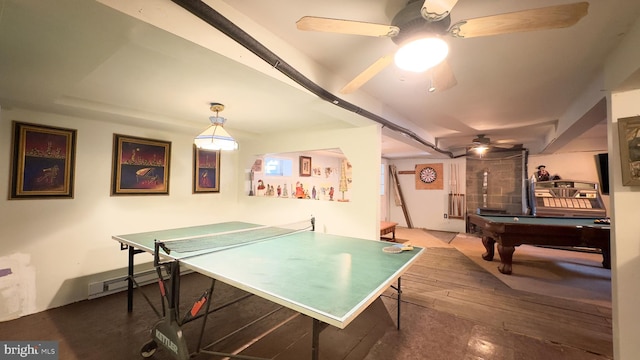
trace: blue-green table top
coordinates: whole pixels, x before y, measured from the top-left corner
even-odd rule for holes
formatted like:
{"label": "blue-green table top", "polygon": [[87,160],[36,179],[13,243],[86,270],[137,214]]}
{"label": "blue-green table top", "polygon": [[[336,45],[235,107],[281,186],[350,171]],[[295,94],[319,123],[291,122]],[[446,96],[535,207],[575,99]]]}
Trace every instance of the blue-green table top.
{"label": "blue-green table top", "polygon": [[[313,231],[305,231],[212,252],[206,250],[184,253],[174,252],[162,255],[179,261],[188,268],[337,327],[344,328],[362,311],[402,275],[425,249],[419,247],[397,254],[384,253],[382,249],[395,243],[325,234]],[[155,241],[256,227],[261,225],[238,222],[229,222],[201,226],[125,235],[112,236],[116,240],[153,254]]]}

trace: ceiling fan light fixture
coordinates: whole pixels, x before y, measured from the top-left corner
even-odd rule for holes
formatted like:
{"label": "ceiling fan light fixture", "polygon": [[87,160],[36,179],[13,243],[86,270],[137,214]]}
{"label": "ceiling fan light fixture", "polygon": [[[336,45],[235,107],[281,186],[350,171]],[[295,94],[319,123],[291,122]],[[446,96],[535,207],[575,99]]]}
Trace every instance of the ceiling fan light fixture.
{"label": "ceiling fan light fixture", "polygon": [[448,56],[448,46],[445,41],[437,37],[429,37],[427,38],[421,38],[405,43],[396,53],[394,59],[396,65],[403,70],[421,73],[441,63]]}
{"label": "ceiling fan light fixture", "polygon": [[219,116],[219,112],[224,109],[224,104],[212,103],[210,109],[216,113],[216,116],[210,116],[209,118],[211,125],[197,136],[194,139],[194,143],[198,148],[208,150],[238,150],[238,144],[235,140],[223,127],[227,119]]}
{"label": "ceiling fan light fixture", "polygon": [[484,154],[488,150],[488,146],[484,145],[478,145],[473,148],[473,151],[480,155]]}

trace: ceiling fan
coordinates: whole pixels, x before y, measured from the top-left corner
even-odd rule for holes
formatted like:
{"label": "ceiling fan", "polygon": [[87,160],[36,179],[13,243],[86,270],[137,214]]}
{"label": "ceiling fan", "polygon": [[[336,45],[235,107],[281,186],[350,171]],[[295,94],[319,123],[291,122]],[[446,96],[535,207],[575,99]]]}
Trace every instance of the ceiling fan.
{"label": "ceiling fan", "polygon": [[475,138],[473,139],[471,145],[466,147],[467,153],[471,153],[481,155],[489,151],[496,150],[507,150],[522,149],[522,144],[506,144],[508,143],[500,144],[491,142],[491,139],[484,134],[480,134]]}
{"label": "ceiling fan", "polygon": [[[408,45],[435,45],[437,49],[441,49],[444,42],[441,37],[469,38],[538,30],[562,28],[572,26],[588,13],[589,2],[583,2],[539,8],[471,19],[463,20],[451,25],[450,13],[459,0],[409,0],[408,4],[394,16],[390,25],[338,19],[309,16],[303,17],[296,22],[298,30],[326,32],[379,37],[389,37],[397,44],[401,46],[395,53],[383,56],[366,69],[339,91],[344,94],[352,93],[372,78],[395,60],[398,66],[402,67],[399,60]],[[417,55],[408,54],[408,61],[416,62],[419,69],[409,70],[416,72],[431,71],[430,91],[436,90],[441,91],[456,85],[457,81],[445,59],[448,50],[444,49],[440,56],[435,59],[418,60]],[[425,55],[434,55],[434,50],[427,50]]]}

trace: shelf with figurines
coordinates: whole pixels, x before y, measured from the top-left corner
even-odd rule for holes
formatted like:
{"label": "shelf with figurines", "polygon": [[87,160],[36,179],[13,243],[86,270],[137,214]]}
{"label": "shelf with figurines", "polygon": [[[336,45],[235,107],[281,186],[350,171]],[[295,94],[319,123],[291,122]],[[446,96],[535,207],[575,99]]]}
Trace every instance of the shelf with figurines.
{"label": "shelf with figurines", "polygon": [[304,183],[298,181],[294,184],[287,185],[287,183],[275,185],[269,184],[265,184],[264,181],[259,179],[256,184],[255,191],[249,193],[249,196],[269,197],[280,198],[302,199],[334,201],[335,188],[332,186],[320,186],[312,185],[310,190],[305,187]]}
{"label": "shelf with figurines", "polygon": [[271,175],[267,170],[263,169],[262,164],[270,162],[270,158],[258,159],[249,173],[249,186],[248,195],[252,196],[291,199],[302,199],[345,202],[349,202],[348,193],[351,182],[351,165],[346,159],[314,157],[315,166],[311,166],[311,156],[300,156],[300,177],[292,176]]}

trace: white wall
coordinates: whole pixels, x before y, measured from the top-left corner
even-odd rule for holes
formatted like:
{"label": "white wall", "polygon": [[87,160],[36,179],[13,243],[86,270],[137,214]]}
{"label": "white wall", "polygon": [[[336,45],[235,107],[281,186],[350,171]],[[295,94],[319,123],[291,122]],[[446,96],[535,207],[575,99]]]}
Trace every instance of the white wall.
{"label": "white wall", "polygon": [[383,167],[384,175],[384,180],[383,178],[384,186],[384,193],[380,197],[380,220],[385,221],[391,221],[389,218],[389,212],[390,202],[393,201],[393,194],[390,192],[393,191],[391,187],[392,181],[389,174],[389,164],[388,160],[383,158],[381,161],[381,166]]}
{"label": "white wall", "polygon": [[[18,109],[2,110],[0,116],[0,167],[5,175],[0,177],[0,189],[8,190],[11,147],[11,120],[78,129],[75,174],[75,193],[73,199],[47,199],[7,200],[7,196],[0,198],[0,269],[9,269],[11,273],[0,277],[0,321],[45,310],[87,298],[89,283],[125,273],[127,255],[110,236],[120,234],[232,220],[242,220],[271,224],[286,223],[299,214],[316,215],[321,231],[375,239],[378,229],[379,203],[378,188],[380,153],[379,127],[329,131],[318,136],[317,132],[292,136],[283,135],[240,144],[240,152],[223,152],[221,159],[220,193],[192,194],[192,135],[132,127],[126,125],[53,115]],[[281,202],[277,199],[247,197],[244,190],[245,177],[257,153],[280,152],[308,149],[323,149],[340,147],[354,164],[354,189],[349,203],[295,200]],[[110,187],[113,133],[171,141],[170,195],[126,196],[110,196]],[[147,263],[152,259],[144,254],[136,256],[137,263]]]}
{"label": "white wall", "polygon": [[[413,158],[415,159],[400,159],[388,160],[390,165],[395,165],[398,171],[414,171],[417,164],[443,164],[443,190],[417,190],[415,184],[415,175],[398,174],[399,183],[412,224],[414,228],[423,228],[433,230],[459,232],[465,232],[465,220],[444,218],[444,214],[448,213],[448,195],[451,189],[451,173],[449,169],[451,164],[458,165],[459,173],[459,191],[463,193],[466,186],[466,170],[464,158],[435,160],[429,159]],[[395,190],[391,189],[388,198],[389,207],[388,212],[389,221],[397,222],[401,226],[408,226],[401,206],[396,206],[394,199]]]}
{"label": "white wall", "polygon": [[[640,90],[637,90],[637,81],[640,70],[640,21],[636,21],[632,29],[626,34],[621,43],[610,55],[605,66],[605,90],[614,91],[620,88],[621,92],[608,93],[608,141],[610,188],[610,208],[612,220],[611,242],[612,246],[612,290],[614,358],[618,360],[636,360],[640,351],[640,343],[637,338],[640,331],[640,312],[638,306],[640,295],[640,230],[639,211],[640,194],[637,187],[622,186],[617,122],[620,118],[640,115]],[[627,79],[637,79],[627,84]],[[632,91],[634,82],[636,86]]]}
{"label": "white wall", "polygon": [[612,294],[614,342],[614,358],[621,360],[632,360],[637,359],[640,352],[640,343],[637,338],[640,331],[640,312],[638,308],[640,296],[640,220],[640,194],[637,187],[622,185],[621,170],[617,124],[619,118],[634,116],[640,115],[640,90],[611,94],[610,101],[611,105],[609,127],[609,152],[611,189],[612,231],[611,237],[612,247]]}

